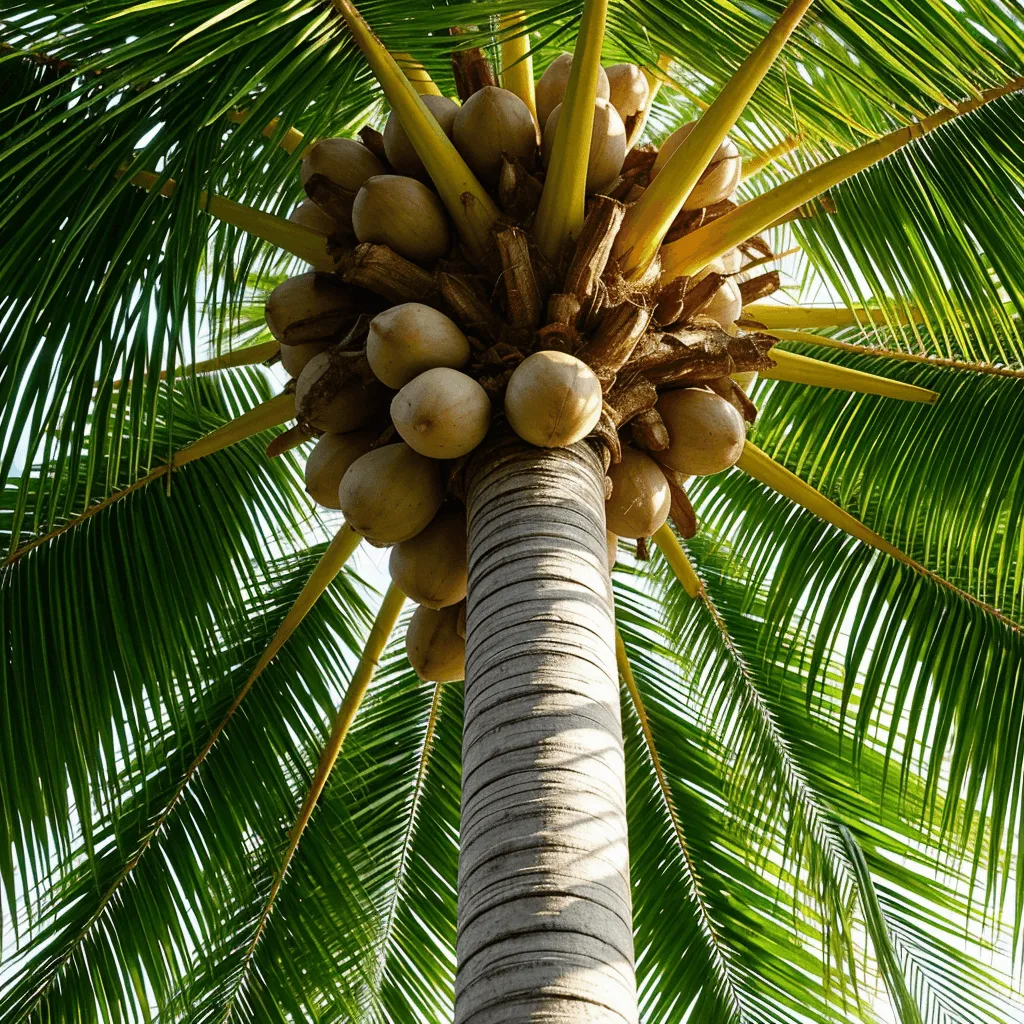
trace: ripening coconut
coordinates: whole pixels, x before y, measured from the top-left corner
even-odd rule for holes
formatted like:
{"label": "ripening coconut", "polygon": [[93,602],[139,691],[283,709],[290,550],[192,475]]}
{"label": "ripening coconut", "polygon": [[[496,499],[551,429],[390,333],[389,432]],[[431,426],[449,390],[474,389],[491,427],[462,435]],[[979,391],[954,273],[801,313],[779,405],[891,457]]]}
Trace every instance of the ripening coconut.
{"label": "ripening coconut", "polygon": [[707,316],[719,323],[729,334],[736,334],[735,320],[740,317],[743,304],[742,295],[738,286],[732,279],[725,279],[707,304],[699,310],[700,315]]}
{"label": "ripening coconut", "polygon": [[465,641],[458,631],[459,605],[436,610],[421,605],[410,620],[406,635],[406,648],[409,661],[419,678],[423,680],[438,683],[453,682],[463,679],[465,675]]}
{"label": "ripening coconut", "polygon": [[436,459],[455,459],[472,451],[486,436],[491,420],[491,402],[486,392],[476,380],[458,370],[446,367],[435,367],[420,374],[402,388],[392,401],[390,409],[392,420],[397,431],[410,447],[421,454]]}
{"label": "ripening coconut", "polygon": [[[572,54],[567,52],[557,57],[548,67],[534,87],[539,125],[544,126],[553,109],[563,101],[567,87],[572,63]],[[610,93],[610,85],[605,69],[599,66],[596,98],[608,100]]]}
{"label": "ripening coconut", "polygon": [[357,194],[352,209],[352,223],[358,241],[384,244],[413,262],[432,264],[449,249],[451,238],[445,208],[436,194],[420,181],[401,175],[380,174],[367,180]]}
{"label": "ripening coconut", "polygon": [[509,91],[495,86],[486,86],[471,95],[459,110],[454,122],[453,140],[457,149],[477,176],[484,182],[491,185],[496,184],[501,171],[503,154],[510,159],[520,158],[528,168],[532,168],[536,155],[536,127],[530,110],[520,97]]}
{"label": "ripening coconut", "polygon": [[266,322],[274,337],[286,346],[333,339],[354,319],[355,305],[349,290],[335,274],[311,272],[287,279],[273,290],[267,300],[265,308]]}
{"label": "ripening coconut", "polygon": [[418,604],[435,609],[456,605],[467,595],[467,532],[465,511],[452,509],[439,512],[427,527],[414,537],[396,544],[390,555],[389,568],[391,577],[401,591]]}
{"label": "ripening coconut", "polygon": [[285,371],[293,378],[298,378],[306,366],[314,357],[327,350],[332,342],[326,341],[321,341],[295,345],[291,344],[282,345],[279,351],[281,364]]}
{"label": "ripening coconut", "polygon": [[300,203],[287,218],[292,222],[327,235],[333,234],[338,230],[338,226],[334,219],[309,199],[307,198]]}
{"label": "ripening coconut", "polygon": [[375,433],[367,429],[344,434],[326,433],[321,436],[307,458],[304,477],[307,492],[320,505],[333,509],[340,508],[338,492],[341,480],[352,462],[368,452],[375,438]]}
{"label": "ripening coconut", "polygon": [[736,247],[728,250],[719,257],[718,261],[721,265],[723,274],[734,275],[738,273],[742,270],[745,260],[743,253]]}
{"label": "ripening coconut", "polygon": [[609,571],[613,568],[617,561],[618,543],[618,536],[607,529],[606,534],[607,558]]}
{"label": "ripening coconut", "polygon": [[348,359],[358,358],[352,353],[333,353],[328,350],[313,356],[298,375],[295,392],[296,405],[299,416],[315,429],[335,433],[346,433],[364,426],[379,412],[385,393],[380,384],[372,378],[365,384],[360,377],[346,372]]}
{"label": "ripening coconut", "polygon": [[429,524],[438,511],[444,498],[444,484],[439,464],[417,453],[404,443],[395,443],[369,451],[352,463],[342,479],[339,491],[339,504],[348,525],[371,541],[381,544],[399,543],[415,536]]}
{"label": "ripening coconut", "polygon": [[[611,185],[620,174],[626,153],[626,136],[624,124],[616,109],[607,100],[598,99],[595,105],[593,127],[585,188],[588,193],[600,192]],[[549,165],[562,106],[558,104],[550,114],[544,126],[542,152],[545,167]]]}
{"label": "ripening coconut", "polygon": [[426,370],[436,367],[462,368],[469,362],[471,351],[467,338],[453,320],[436,309],[420,303],[410,302],[390,307],[379,314],[371,321],[366,344],[366,355],[373,373],[389,388],[400,389]]}
{"label": "ripening coconut", "polygon": [[541,447],[559,447],[571,445],[587,436],[598,422],[602,408],[602,390],[600,382],[589,366],[573,356],[559,351],[541,351],[528,356],[512,373],[506,389],[504,408],[510,425],[523,440]]}
{"label": "ripening coconut", "polygon": [[745,426],[742,416],[730,403],[712,392],[696,388],[683,388],[662,393],[656,407],[666,426],[670,437],[670,447],[656,453],[658,459],[671,469],[686,475],[711,475],[734,465],[742,455],[745,438]]}
{"label": "ripening coconut", "polygon": [[758,376],[758,371],[740,371],[731,375],[733,379],[748,396],[757,382]]}
{"label": "ripening coconut", "polygon": [[[731,139],[726,138],[716,152],[710,164],[683,205],[683,210],[695,210],[712,205],[728,198],[738,185],[741,175],[741,159],[739,151]],[[654,179],[678,147],[690,133],[697,122],[692,121],[679,128],[664,141],[651,169],[650,178]]]}
{"label": "ripening coconut", "polygon": [[649,83],[639,67],[631,63],[622,63],[605,68],[610,89],[609,100],[624,121],[640,113],[646,107],[649,97]]}
{"label": "ripening coconut", "polygon": [[671,506],[671,493],[667,480],[656,462],[647,455],[633,448],[623,445],[621,462],[610,466],[608,473],[613,485],[612,494],[605,507],[607,529],[620,536],[631,538],[648,538],[666,522]]}
{"label": "ripening coconut", "polygon": [[[392,111],[388,118],[383,134],[383,144],[388,161],[396,172],[402,175],[417,175],[424,172],[424,166],[408,137],[396,113]],[[451,98],[434,95],[425,95],[420,98],[446,135],[451,139],[453,125],[460,108]]]}
{"label": "ripening coconut", "polygon": [[304,154],[300,174],[301,182],[311,200],[343,227],[351,226],[352,205],[356,194],[368,178],[386,173],[383,164],[372,152],[360,143],[350,139],[330,138],[320,140],[312,145]]}

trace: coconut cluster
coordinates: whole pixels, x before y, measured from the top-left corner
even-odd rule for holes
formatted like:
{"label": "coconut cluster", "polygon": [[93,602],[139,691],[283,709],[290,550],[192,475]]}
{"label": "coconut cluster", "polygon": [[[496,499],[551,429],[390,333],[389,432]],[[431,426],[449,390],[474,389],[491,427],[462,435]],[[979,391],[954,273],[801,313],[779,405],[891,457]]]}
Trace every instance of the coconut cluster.
{"label": "coconut cluster", "polygon": [[[294,380],[298,425],[288,433],[295,442],[316,437],[304,469],[307,491],[318,504],[342,511],[348,524],[375,545],[391,547],[390,572],[400,589],[418,604],[407,639],[409,659],[423,679],[461,679],[465,660],[466,526],[459,474],[469,455],[502,423],[532,445],[560,448],[590,438],[605,454],[609,565],[621,536],[643,543],[671,517],[684,536],[697,528],[684,488],[689,478],[721,472],[737,462],[756,410],[746,397],[758,369],[768,367],[771,339],[739,331],[743,305],[778,286],[747,267],[772,255],[762,239],[752,239],[691,278],[664,283],[652,272],[639,282],[627,281],[609,252],[625,208],[641,195],[694,125],[677,129],[658,150],[630,146],[649,103],[648,80],[635,64],[600,69],[587,174],[587,221],[579,240],[553,264],[538,252],[530,232],[570,78],[571,54],[555,58],[536,83],[536,116],[522,99],[479,76],[458,75],[461,103],[443,96],[423,96],[426,109],[503,211],[488,260],[464,251],[448,212],[399,119],[392,112],[381,134],[367,127],[354,139],[323,139],[309,148],[302,161],[301,181],[308,198],[291,214],[291,220],[327,235],[336,273],[310,271],[279,284],[266,303],[266,324],[280,344],[281,363]],[[724,142],[672,226],[669,241],[732,207],[741,161],[734,143]]]}

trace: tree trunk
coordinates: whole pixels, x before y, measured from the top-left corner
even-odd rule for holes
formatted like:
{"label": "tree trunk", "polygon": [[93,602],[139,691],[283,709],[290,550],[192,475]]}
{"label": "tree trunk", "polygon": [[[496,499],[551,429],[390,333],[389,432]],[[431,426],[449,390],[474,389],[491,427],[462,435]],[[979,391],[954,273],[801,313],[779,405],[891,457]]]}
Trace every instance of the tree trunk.
{"label": "tree trunk", "polygon": [[603,476],[600,459],[588,444],[546,451],[506,438],[477,459],[468,474],[469,576],[455,1024],[633,1024],[637,1021],[622,740],[612,598],[606,553]]}

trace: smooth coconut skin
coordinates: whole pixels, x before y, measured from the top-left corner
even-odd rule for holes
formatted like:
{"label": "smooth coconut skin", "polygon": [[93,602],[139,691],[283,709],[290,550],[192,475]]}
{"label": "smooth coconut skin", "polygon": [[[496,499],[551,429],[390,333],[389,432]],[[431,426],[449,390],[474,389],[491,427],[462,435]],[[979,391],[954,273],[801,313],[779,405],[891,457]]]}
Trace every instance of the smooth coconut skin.
{"label": "smooth coconut skin", "polygon": [[488,185],[495,185],[501,172],[503,157],[522,160],[527,169],[532,169],[536,156],[536,127],[530,110],[520,98],[510,91],[491,85],[479,90],[467,99],[455,117],[452,138],[457,149],[477,176]]}
{"label": "smooth coconut skin", "polygon": [[434,609],[456,605],[465,598],[467,589],[467,554],[466,517],[463,509],[442,509],[426,528],[414,537],[395,545],[390,555],[389,568],[391,578],[410,599],[423,606]]}
{"label": "smooth coconut skin", "polygon": [[483,387],[471,377],[457,370],[446,367],[435,367],[419,375],[403,387],[392,400],[390,412],[396,430],[407,444],[420,454],[437,459],[454,459],[471,452],[484,438],[491,424],[491,402]]}
{"label": "smooth coconut skin", "polygon": [[656,453],[658,459],[670,468],[685,475],[709,475],[720,472],[736,463],[742,454],[745,440],[745,424],[739,412],[728,402],[712,392],[697,388],[685,388],[662,393],[655,407],[665,423],[670,439],[669,448]]}
{"label": "smooth coconut skin", "polygon": [[559,351],[541,351],[528,356],[512,373],[507,386],[504,404],[506,415],[511,426],[522,439],[540,447],[559,447],[568,446],[586,437],[596,425],[601,413],[603,397],[600,382],[589,366],[573,356]]}
{"label": "smooth coconut skin", "polygon": [[313,189],[309,180],[316,175],[321,176],[334,187],[318,194],[314,202],[341,226],[350,228],[354,196],[369,177],[385,174],[385,168],[379,159],[362,144],[350,139],[331,138],[320,140],[312,145],[303,157],[300,173],[301,184],[309,191]]}
{"label": "smooth coconut skin", "polygon": [[367,359],[373,372],[382,383],[391,388],[400,389],[422,373],[434,367],[462,368],[469,362],[471,350],[468,340],[456,323],[438,310],[416,301],[393,306],[377,315],[370,323],[366,346]]}
{"label": "smooth coconut skin", "polygon": [[286,279],[272,291],[265,304],[265,320],[274,337],[285,345],[293,345],[335,338],[353,318],[355,305],[347,287],[334,274],[312,272]]}
{"label": "smooth coconut skin", "polygon": [[[683,205],[684,210],[691,211],[710,206],[729,198],[739,183],[742,170],[742,163],[739,151],[732,139],[726,138],[720,146],[709,165]],[[690,133],[697,122],[693,121],[682,126],[670,135],[661,146],[650,172],[651,181],[655,178],[681,143]]]}
{"label": "smooth coconut skin", "polygon": [[324,211],[309,199],[304,199],[292,212],[288,218],[291,222],[328,235],[335,233],[338,229],[338,225],[334,218]]}
{"label": "smooth coconut skin", "polygon": [[606,504],[607,529],[620,536],[637,539],[651,536],[666,522],[671,506],[671,494],[667,480],[656,462],[644,453],[628,446],[623,446],[621,462],[609,466],[608,475],[612,482],[612,493]]}
{"label": "smooth coconut skin", "polygon": [[421,605],[412,616],[406,634],[406,650],[409,661],[419,678],[425,681],[440,683],[459,681],[465,677],[465,661],[466,647],[464,638],[458,632],[460,605],[435,610]]}
{"label": "smooth coconut skin", "polygon": [[339,486],[346,471],[355,460],[368,452],[375,438],[374,431],[359,430],[344,434],[326,433],[321,436],[307,458],[304,476],[307,493],[319,504],[329,509],[339,509]]}
{"label": "smooth coconut skin", "polygon": [[647,105],[650,91],[648,81],[637,65],[630,63],[621,63],[605,68],[610,90],[608,99],[616,109],[623,121],[640,113]]}
{"label": "smooth coconut skin", "polygon": [[[547,119],[556,106],[562,103],[567,88],[572,62],[572,54],[566,52],[558,56],[548,67],[535,86],[535,93],[538,121],[541,126],[546,125]],[[603,67],[598,68],[597,98],[608,100],[610,93],[610,87],[608,77]]]}
{"label": "smooth coconut skin", "polygon": [[742,295],[738,286],[732,279],[725,279],[707,304],[699,310],[700,315],[707,316],[719,323],[730,334],[736,334],[735,320],[741,316],[743,302]]}
{"label": "smooth coconut skin", "polygon": [[444,498],[444,484],[439,463],[417,453],[403,442],[372,450],[354,461],[343,476],[339,490],[339,505],[347,524],[372,542],[385,545],[401,542],[415,536],[429,524],[439,510]]}
{"label": "smooth coconut skin", "polygon": [[310,358],[297,378],[295,394],[297,408],[311,426],[318,430],[335,433],[346,433],[363,426],[371,420],[380,410],[383,389],[371,378],[372,388],[365,387],[357,382],[347,383],[329,395],[319,396],[314,406],[311,396],[318,388],[323,377],[332,371],[332,354],[328,349]]}
{"label": "smooth coconut skin", "polygon": [[330,341],[323,341],[293,345],[289,344],[281,345],[279,352],[282,366],[287,373],[294,379],[299,377],[304,369],[314,357],[326,351],[330,346]]}
{"label": "smooth coconut skin", "polygon": [[[610,186],[620,174],[627,150],[625,126],[617,110],[607,100],[597,99],[595,108],[586,181],[586,192],[591,193],[600,192]],[[558,104],[552,111],[544,125],[542,151],[544,166],[549,165],[562,106]]]}
{"label": "smooth coconut skin", "polygon": [[367,179],[356,195],[352,209],[352,224],[358,241],[384,244],[411,261],[426,265],[433,264],[450,249],[451,237],[446,212],[438,196],[423,183],[413,178],[400,175],[381,174]]}
{"label": "smooth coconut skin", "polygon": [[[387,158],[393,169],[399,174],[413,176],[423,174],[425,169],[397,115],[393,111],[389,116],[383,132],[383,144]],[[449,97],[433,95],[425,95],[420,98],[446,135],[451,139],[455,118],[461,108]]]}
{"label": "smooth coconut skin", "polygon": [[618,536],[609,530],[606,533],[607,554],[609,571],[613,568],[617,561],[618,545]]}

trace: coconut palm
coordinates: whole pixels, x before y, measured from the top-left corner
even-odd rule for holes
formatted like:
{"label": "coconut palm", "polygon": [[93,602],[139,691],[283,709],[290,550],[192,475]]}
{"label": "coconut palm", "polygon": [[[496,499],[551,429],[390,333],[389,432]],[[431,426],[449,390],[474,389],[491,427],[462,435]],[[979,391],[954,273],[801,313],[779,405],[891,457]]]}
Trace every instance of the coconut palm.
{"label": "coconut palm", "polygon": [[[874,5],[857,0],[742,3],[424,4],[102,2],[8,4],[0,66],[2,526],[8,551],[0,587],[3,639],[0,1019],[11,1020],[926,1022],[1022,1020],[1011,976],[1024,903],[1018,836],[1024,763],[1022,520],[1024,201],[1024,32],[1016,6],[998,0]],[[404,405],[375,422],[385,372],[372,360],[376,317],[414,299],[446,312],[474,349],[455,365],[463,424],[481,387],[497,412],[441,471],[412,441]],[[312,141],[354,137],[387,171],[389,119],[425,172],[371,217],[381,184],[332,191]],[[423,97],[459,95],[462,116],[495,75],[530,116],[528,146],[485,167],[492,111],[453,145]],[[347,459],[336,514],[310,505],[298,456],[355,427],[370,435]],[[363,418],[344,427],[323,418],[335,392],[294,362],[310,343]],[[329,330],[280,313],[309,265]],[[623,149],[599,185],[591,151],[597,112]],[[391,584],[377,589],[382,554],[362,539],[394,547]],[[467,537],[468,600],[451,581]],[[415,537],[434,559],[428,581],[415,574]],[[560,113],[544,117],[564,49]],[[609,549],[606,522],[632,542]],[[601,64],[618,67],[603,101]]]}

